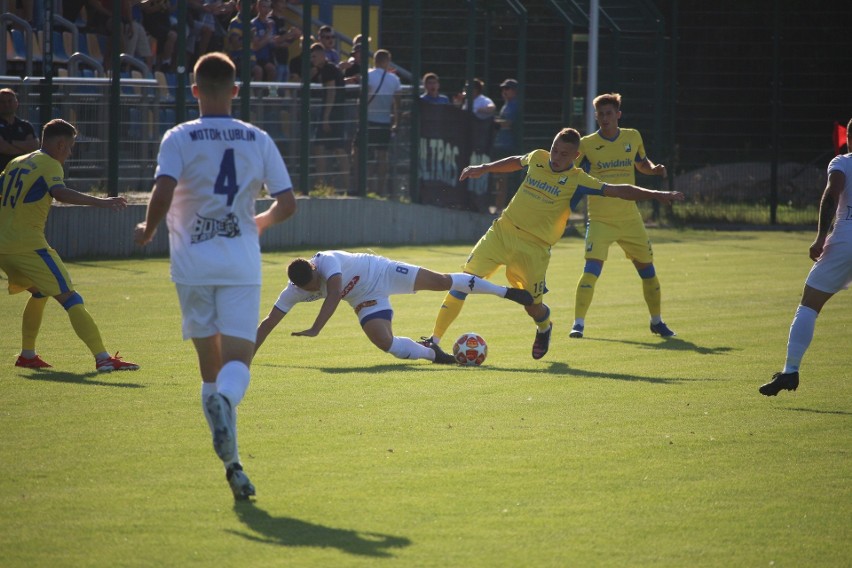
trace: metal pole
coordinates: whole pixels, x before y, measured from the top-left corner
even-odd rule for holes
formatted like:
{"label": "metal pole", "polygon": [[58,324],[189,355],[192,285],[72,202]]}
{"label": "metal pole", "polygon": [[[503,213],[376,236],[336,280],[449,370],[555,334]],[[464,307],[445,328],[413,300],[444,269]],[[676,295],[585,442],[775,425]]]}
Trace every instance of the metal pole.
{"label": "metal pole", "polygon": [[781,23],[779,3],[775,2],[773,13],[773,51],[772,74],[772,110],[771,141],[770,204],[770,224],[777,225],[778,189],[779,143],[780,99],[780,86],[781,76],[780,64],[781,52],[780,47]]}
{"label": "metal pole", "polygon": [[357,155],[358,187],[357,192],[358,196],[366,196],[367,192],[368,133],[368,102],[369,94],[368,83],[370,47],[370,0],[361,0],[361,72],[359,106],[358,150]]}
{"label": "metal pole", "polygon": [[47,123],[52,117],[53,68],[53,22],[54,6],[53,2],[47,1],[44,5],[43,15],[44,19],[43,71],[42,87],[40,92],[41,120],[42,124]]}
{"label": "metal pole", "polygon": [[[175,63],[176,76],[175,111],[176,123],[183,123],[186,119],[186,92],[187,80],[186,57],[186,33],[177,33],[177,41]],[[187,23],[187,0],[177,0],[177,30],[185,30]]]}
{"label": "metal pole", "polygon": [[303,34],[301,58],[302,85],[300,95],[301,108],[300,155],[300,181],[299,185],[303,194],[308,194],[310,189],[309,183],[310,163],[310,70],[310,54],[312,23],[312,0],[302,0],[302,26]]}
{"label": "metal pole", "polygon": [[241,0],[239,17],[242,31],[242,48],[240,62],[241,79],[240,100],[240,119],[250,123],[251,81],[251,39],[252,35],[251,12],[251,4],[249,0]]}
{"label": "metal pole", "polygon": [[122,31],[121,0],[112,0],[112,23],[111,56],[112,79],[110,85],[109,123],[108,136],[108,178],[107,187],[109,196],[113,197],[118,195],[119,167],[119,151],[121,122],[120,91],[120,54]]}
{"label": "metal pole", "polygon": [[419,84],[422,73],[421,65],[422,33],[422,0],[413,0],[414,20],[412,51],[412,104],[410,130],[410,147],[409,196],[412,203],[420,203],[419,173],[420,159],[420,115]]}
{"label": "metal pole", "polygon": [[600,11],[599,0],[590,0],[589,26],[588,63],[588,76],[586,94],[586,135],[595,131],[595,125],[594,110],[592,102],[597,93],[598,75],[599,23]]}

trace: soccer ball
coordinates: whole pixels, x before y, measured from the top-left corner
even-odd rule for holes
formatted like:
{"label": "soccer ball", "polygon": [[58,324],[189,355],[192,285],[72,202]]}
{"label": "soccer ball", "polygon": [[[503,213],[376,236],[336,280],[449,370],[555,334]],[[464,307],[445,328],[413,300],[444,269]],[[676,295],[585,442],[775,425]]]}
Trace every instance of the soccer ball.
{"label": "soccer ball", "polygon": [[487,345],[484,339],[479,335],[472,332],[464,334],[457,339],[453,345],[453,356],[460,365],[469,366],[479,366],[485,361],[487,354]]}

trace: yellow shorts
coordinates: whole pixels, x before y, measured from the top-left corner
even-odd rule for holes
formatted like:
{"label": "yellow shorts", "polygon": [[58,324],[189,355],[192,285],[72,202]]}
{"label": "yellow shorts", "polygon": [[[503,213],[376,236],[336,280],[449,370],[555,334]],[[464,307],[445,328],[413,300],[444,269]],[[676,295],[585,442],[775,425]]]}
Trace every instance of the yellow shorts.
{"label": "yellow shorts", "polygon": [[73,285],[63,262],[55,250],[51,248],[45,248],[27,252],[8,254],[0,254],[0,267],[6,274],[8,278],[8,289],[10,294],[14,294],[34,288],[46,296],[55,296],[73,290]]}
{"label": "yellow shorts", "polygon": [[522,288],[528,291],[533,295],[536,304],[542,303],[545,290],[545,278],[551,254],[550,246],[516,227],[504,219],[498,219],[474,247],[463,268],[464,271],[483,278],[490,278],[501,265],[506,267],[505,274],[510,286]]}
{"label": "yellow shorts", "polygon": [[653,252],[651,243],[641,217],[615,224],[592,220],[588,223],[585,240],[585,259],[591,259],[603,261],[607,260],[610,246],[615,242],[623,249],[627,258],[633,261],[644,264],[653,263]]}

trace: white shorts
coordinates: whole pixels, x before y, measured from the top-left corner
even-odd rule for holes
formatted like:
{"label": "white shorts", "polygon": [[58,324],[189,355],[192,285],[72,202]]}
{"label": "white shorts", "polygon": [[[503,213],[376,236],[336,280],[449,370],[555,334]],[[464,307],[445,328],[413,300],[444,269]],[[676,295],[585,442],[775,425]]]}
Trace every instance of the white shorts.
{"label": "white shorts", "polygon": [[254,342],[256,338],[259,316],[261,289],[260,285],[227,286],[175,284],[182,313],[182,339],[203,338],[219,334],[241,338]]}
{"label": "white shorts", "polygon": [[833,240],[830,236],[821,256],[813,265],[805,282],[808,286],[820,291],[833,294],[849,288],[852,283],[852,241],[848,236],[846,240]]}
{"label": "white shorts", "polygon": [[388,312],[386,319],[392,319],[392,309],[388,296],[400,294],[413,294],[416,277],[420,267],[413,265],[382,258],[383,269],[381,275],[375,279],[372,287],[359,294],[357,299],[346,299],[353,308],[362,325],[373,316],[382,312]]}

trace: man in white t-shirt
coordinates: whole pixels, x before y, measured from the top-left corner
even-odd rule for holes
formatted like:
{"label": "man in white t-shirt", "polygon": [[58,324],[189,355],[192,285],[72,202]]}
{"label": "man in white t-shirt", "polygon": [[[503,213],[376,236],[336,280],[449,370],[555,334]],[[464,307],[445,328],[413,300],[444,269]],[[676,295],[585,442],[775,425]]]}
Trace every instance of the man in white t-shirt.
{"label": "man in white t-shirt", "polygon": [[269,334],[297,303],[324,300],[312,328],[291,334],[295,336],[315,337],[319,334],[343,299],[353,308],[365,334],[376,347],[401,359],[424,359],[440,364],[455,364],[455,359],[431,341],[414,342],[411,338],[395,336],[392,329],[393,311],[388,297],[397,294],[412,294],[421,290],[446,291],[453,290],[464,293],[489,294],[508,299],[524,305],[532,305],[532,295],[525,290],[496,285],[478,277],[462,273],[442,274],[420,267],[371,254],[332,250],[319,252],[312,259],[296,259],[288,267],[289,283],[257,330],[256,349],[260,347]]}
{"label": "man in white t-shirt", "polygon": [[[759,392],[766,396],[774,396],[782,390],[796,390],[799,383],[799,368],[801,360],[810,344],[814,334],[816,319],[825,303],[836,293],[849,287],[852,282],[852,152],[834,157],[828,167],[828,181],[821,200],[817,236],[809,250],[809,257],[815,261],[806,280],[802,297],[789,331],[786,359],[783,370],[773,376],[771,381],[759,387]],[[852,119],[847,123],[847,147],[852,147]]]}
{"label": "man in white t-shirt", "polygon": [[[391,52],[381,49],[374,54],[375,68],[368,71],[368,143],[370,158],[369,178],[376,180],[375,193],[381,196],[387,195],[389,191],[387,186],[388,170],[388,151],[392,136],[398,125],[399,117],[401,81],[391,69]],[[356,153],[358,136],[356,136],[352,154]],[[358,163],[356,154],[354,163]]]}
{"label": "man in white t-shirt", "polygon": [[[135,240],[140,246],[149,243],[162,219],[166,217],[169,233],[172,281],[176,284],[182,315],[183,338],[192,340],[197,351],[202,379],[202,407],[212,434],[214,450],[225,465],[227,479],[236,499],[248,499],[256,491],[241,467],[236,440],[236,409],[248,388],[260,302],[261,272],[259,234],[274,224],[284,221],[295,212],[296,204],[288,171],[273,141],[264,130],[230,117],[232,99],[236,96],[235,67],[225,53],[209,53],[197,60],[192,92],[199,102],[200,118],[178,125],[166,132],[160,146],[154,186],[145,221],[136,226]],[[255,201],[264,185],[275,201],[265,212],[255,215]]]}

